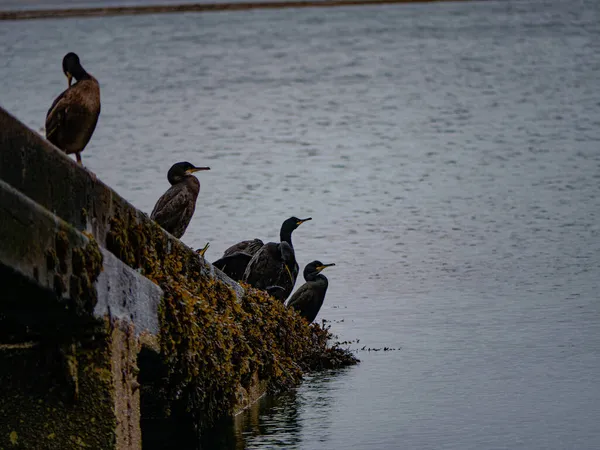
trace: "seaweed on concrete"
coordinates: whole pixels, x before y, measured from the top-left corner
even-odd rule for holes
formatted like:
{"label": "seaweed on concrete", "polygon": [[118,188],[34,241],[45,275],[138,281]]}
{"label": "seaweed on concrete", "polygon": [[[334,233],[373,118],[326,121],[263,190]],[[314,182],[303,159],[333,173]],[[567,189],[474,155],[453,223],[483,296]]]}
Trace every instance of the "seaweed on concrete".
{"label": "seaweed on concrete", "polygon": [[358,361],[351,352],[336,345],[330,345],[331,333],[317,324],[310,325],[296,313],[264,292],[243,284],[244,294],[240,299],[229,285],[211,276],[202,259],[178,241],[169,238],[158,225],[147,221],[143,223],[131,214],[123,216],[113,216],[106,240],[108,249],[127,264],[139,270],[163,289],[164,297],[159,309],[161,327],[160,344],[162,359],[166,369],[166,381],[163,394],[168,412],[182,413],[190,417],[193,424],[202,427],[212,424],[219,416],[231,414],[240,402],[244,392],[249,392],[258,381],[273,393],[297,385],[307,371],[355,365]]}

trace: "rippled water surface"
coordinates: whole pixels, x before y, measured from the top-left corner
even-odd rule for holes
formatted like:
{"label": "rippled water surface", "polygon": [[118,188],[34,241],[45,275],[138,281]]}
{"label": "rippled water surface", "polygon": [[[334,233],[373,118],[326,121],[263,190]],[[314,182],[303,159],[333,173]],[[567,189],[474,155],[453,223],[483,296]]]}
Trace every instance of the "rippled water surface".
{"label": "rippled water surface", "polygon": [[[30,126],[38,130],[54,97],[67,85],[59,64],[67,49],[79,53],[86,68],[102,82],[102,112],[98,128],[83,155],[84,164],[136,206],[149,213],[158,197],[167,189],[166,171],[173,162],[187,160],[213,169],[200,175],[202,186],[197,212],[183,240],[195,249],[210,240],[209,259],[217,259],[230,244],[252,237],[275,240],[282,220],[291,215],[314,217],[294,233],[297,256],[301,266],[314,259],[338,264],[328,271],[330,286],[320,317],[330,320],[342,340],[356,339],[360,366],[310,378],[296,391],[248,412],[216,448],[355,449],[600,449],[600,81],[600,6],[596,1],[554,1],[457,3],[54,20],[0,23],[0,104]],[[392,352],[359,351],[388,346],[400,349]]]}

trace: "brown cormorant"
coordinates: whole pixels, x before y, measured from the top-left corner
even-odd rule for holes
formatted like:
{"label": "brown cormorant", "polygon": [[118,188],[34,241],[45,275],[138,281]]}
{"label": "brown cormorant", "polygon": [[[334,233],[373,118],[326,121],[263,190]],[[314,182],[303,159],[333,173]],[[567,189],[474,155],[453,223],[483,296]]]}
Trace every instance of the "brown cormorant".
{"label": "brown cormorant", "polygon": [[306,265],[303,273],[306,283],[299,288],[292,296],[286,306],[293,308],[310,323],[314,321],[323,303],[328,286],[328,279],[320,273],[324,268],[335,265],[334,263],[330,264],[324,264],[319,261],[314,261]]}
{"label": "brown cormorant", "polygon": [[252,258],[245,269],[243,280],[256,288],[265,289],[275,286],[283,287],[283,292],[281,292],[280,299],[285,300],[291,292],[295,283],[299,269],[296,259],[291,237],[294,230],[301,224],[312,218],[300,219],[292,217],[283,222],[280,232],[280,243],[275,243],[271,242],[264,245],[261,248]]}
{"label": "brown cormorant", "polygon": [[[47,139],[54,145],[68,154],[76,153],[78,164],[82,164],[81,153],[89,141],[95,129],[101,109],[100,98],[100,90],[98,81],[81,66],[79,58],[76,54],[71,52],[64,56],[62,64],[64,73],[68,82],[68,88],[55,99],[47,114],[45,126]],[[74,77],[77,81],[72,87],[71,84]]]}
{"label": "brown cormorant", "polygon": [[182,237],[194,213],[196,202],[200,189],[200,182],[192,173],[203,170],[210,170],[210,167],[196,167],[188,162],[180,162],[173,165],[169,170],[167,176],[169,182],[171,186],[158,200],[151,214],[151,218],[157,222],[160,226],[174,236],[178,238]]}

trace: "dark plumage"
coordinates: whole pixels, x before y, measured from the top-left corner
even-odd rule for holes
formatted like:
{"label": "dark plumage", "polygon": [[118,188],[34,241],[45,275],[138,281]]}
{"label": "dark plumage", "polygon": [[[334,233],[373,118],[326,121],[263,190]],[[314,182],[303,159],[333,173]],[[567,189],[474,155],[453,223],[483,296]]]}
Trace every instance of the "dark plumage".
{"label": "dark plumage", "polygon": [[[101,108],[100,99],[100,90],[98,81],[81,66],[79,58],[75,53],[68,53],[63,59],[63,71],[68,81],[68,89],[62,92],[54,101],[47,114],[45,127],[46,131],[46,138],[57,147],[68,154],[76,153],[78,163],[82,163],[80,154],[88,143],[96,127]],[[78,81],[71,87],[72,77]]]}
{"label": "dark plumage", "polygon": [[270,286],[265,289],[267,293],[276,299],[282,301],[280,302],[284,302],[287,296],[286,291],[283,287],[279,286]]}
{"label": "dark plumage", "polygon": [[188,162],[180,162],[173,165],[168,172],[167,178],[171,186],[158,200],[151,214],[151,218],[157,222],[160,226],[174,236],[178,238],[182,237],[194,213],[196,202],[200,189],[200,182],[192,173],[203,170],[210,170],[210,167],[196,167]]}
{"label": "dark plumage", "polygon": [[320,273],[324,268],[335,265],[334,263],[330,264],[324,264],[319,261],[314,261],[306,265],[304,272],[304,276],[306,283],[299,288],[292,296],[286,306],[293,308],[310,323],[314,321],[323,303],[328,286],[328,279]]}
{"label": "dark plumage", "polygon": [[300,224],[312,218],[300,219],[292,217],[283,222],[280,232],[280,243],[275,243],[271,242],[266,244],[252,257],[245,270],[243,280],[255,287],[261,289],[266,289],[271,286],[278,286],[284,289],[280,296],[283,300],[289,296],[294,286],[299,269],[295,259],[295,254],[291,239],[292,233]]}
{"label": "dark plumage", "polygon": [[221,258],[218,260],[213,262],[213,266],[217,267],[235,281],[241,281],[245,272],[246,267],[252,258],[252,255],[242,252],[238,252]]}
{"label": "dark plumage", "polygon": [[223,256],[229,256],[236,253],[242,252],[248,254],[252,256],[264,245],[263,241],[259,239],[250,240],[242,241],[232,246],[225,250]]}
{"label": "dark plumage", "polygon": [[255,253],[263,247],[263,242],[259,239],[253,239],[240,242],[232,246],[225,250],[223,257],[213,263],[213,265],[221,270],[231,278],[237,281],[241,281],[242,279],[247,265],[250,261]]}

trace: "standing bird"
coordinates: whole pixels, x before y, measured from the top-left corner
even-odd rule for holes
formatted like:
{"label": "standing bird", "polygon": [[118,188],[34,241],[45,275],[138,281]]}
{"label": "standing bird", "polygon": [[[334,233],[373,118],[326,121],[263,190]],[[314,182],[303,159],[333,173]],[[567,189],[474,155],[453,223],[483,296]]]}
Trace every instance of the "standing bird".
{"label": "standing bird", "polygon": [[335,265],[334,263],[328,264],[324,264],[319,261],[314,261],[306,265],[303,273],[306,283],[297,290],[290,299],[286,306],[293,308],[310,323],[314,321],[323,303],[328,286],[328,279],[320,273],[324,268]]}
{"label": "standing bird", "polygon": [[291,239],[292,233],[298,226],[313,218],[301,219],[292,217],[283,222],[280,232],[280,243],[275,243],[271,242],[263,245],[259,251],[255,253],[245,269],[243,280],[258,289],[266,289],[275,286],[283,287],[283,290],[278,297],[283,301],[288,297],[293,289],[298,274],[299,268],[295,258],[295,254]]}
{"label": "standing bird", "polygon": [[[68,154],[76,153],[78,164],[82,164],[81,153],[88,143],[95,129],[101,109],[100,98],[100,89],[98,81],[81,66],[79,58],[76,54],[71,52],[64,56],[62,64],[64,73],[68,82],[68,88],[55,99],[47,114],[45,126],[47,139],[54,145]],[[78,81],[71,87],[71,82],[74,77]]]}
{"label": "standing bird", "polygon": [[151,218],[157,222],[160,226],[174,236],[178,238],[182,237],[194,213],[196,202],[200,189],[200,182],[192,173],[204,170],[210,170],[210,167],[196,167],[188,162],[180,162],[173,165],[169,170],[167,176],[169,182],[171,186],[158,200],[151,214]]}

